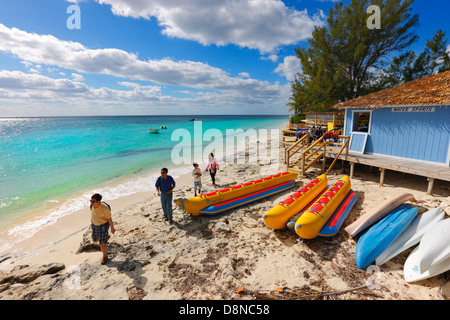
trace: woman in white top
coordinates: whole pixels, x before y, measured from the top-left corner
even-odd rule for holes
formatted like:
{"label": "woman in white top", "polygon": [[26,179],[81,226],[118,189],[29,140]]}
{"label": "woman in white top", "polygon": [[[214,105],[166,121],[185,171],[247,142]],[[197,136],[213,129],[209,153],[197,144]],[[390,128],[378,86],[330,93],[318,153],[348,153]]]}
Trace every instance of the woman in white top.
{"label": "woman in white top", "polygon": [[216,158],[215,158],[213,153],[210,153],[209,158],[209,162],[205,171],[208,171],[209,168],[209,170],[212,181],[212,186],[216,186],[215,183],[215,177],[216,173],[219,169],[219,166]]}

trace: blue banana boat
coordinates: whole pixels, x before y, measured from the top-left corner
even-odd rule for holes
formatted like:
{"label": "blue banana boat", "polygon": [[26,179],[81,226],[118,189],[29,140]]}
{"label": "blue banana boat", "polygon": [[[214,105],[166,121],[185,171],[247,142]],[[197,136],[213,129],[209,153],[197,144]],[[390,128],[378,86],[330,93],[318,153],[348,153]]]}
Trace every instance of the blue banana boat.
{"label": "blue banana boat", "polygon": [[403,204],[395,209],[361,236],[357,244],[355,252],[355,259],[357,267],[361,269],[365,268],[370,264],[388,247],[402,234],[415,218],[419,209],[410,204]]}
{"label": "blue banana boat", "polygon": [[358,198],[356,193],[351,189],[348,195],[347,195],[333,215],[319,233],[319,236],[326,237],[334,236],[340,229],[343,223],[352,209]]}

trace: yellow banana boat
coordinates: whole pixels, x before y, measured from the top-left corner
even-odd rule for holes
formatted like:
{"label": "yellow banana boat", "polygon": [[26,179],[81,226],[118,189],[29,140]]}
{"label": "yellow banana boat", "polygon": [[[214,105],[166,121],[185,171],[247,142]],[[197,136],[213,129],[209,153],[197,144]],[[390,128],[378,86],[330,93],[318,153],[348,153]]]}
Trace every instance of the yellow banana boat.
{"label": "yellow banana boat", "polygon": [[221,204],[231,200],[264,190],[290,181],[294,181],[297,177],[297,173],[287,172],[281,173],[257,180],[220,190],[190,198],[180,198],[175,200],[175,203],[187,213],[193,216],[197,216],[201,215],[201,210],[211,206]]}
{"label": "yellow banana boat", "polygon": [[330,186],[317,201],[314,202],[298,219],[295,225],[295,231],[297,235],[304,239],[312,239],[317,237],[320,231],[330,218],[350,191],[351,187],[351,183],[348,176],[345,176]]}
{"label": "yellow banana boat", "polygon": [[323,174],[306,185],[271,209],[263,216],[264,222],[269,228],[276,229],[280,229],[284,228],[289,220],[303,209],[317,197],[327,186],[327,178],[325,174]]}

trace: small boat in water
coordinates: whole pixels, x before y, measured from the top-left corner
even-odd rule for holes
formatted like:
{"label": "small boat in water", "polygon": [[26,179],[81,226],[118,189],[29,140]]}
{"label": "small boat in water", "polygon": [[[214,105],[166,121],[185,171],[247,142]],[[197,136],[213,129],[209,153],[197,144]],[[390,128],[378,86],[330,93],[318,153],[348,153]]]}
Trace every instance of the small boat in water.
{"label": "small boat in water", "polygon": [[161,124],[160,129],[167,129],[167,126],[163,125],[162,126]]}
{"label": "small boat in water", "polygon": [[146,132],[155,134],[159,133],[159,130],[161,129],[155,128],[151,128]]}

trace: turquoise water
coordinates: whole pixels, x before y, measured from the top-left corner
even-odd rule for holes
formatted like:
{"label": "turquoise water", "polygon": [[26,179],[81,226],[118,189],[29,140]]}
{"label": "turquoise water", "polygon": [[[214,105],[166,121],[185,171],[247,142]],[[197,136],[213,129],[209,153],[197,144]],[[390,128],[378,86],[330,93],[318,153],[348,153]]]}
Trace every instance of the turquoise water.
{"label": "turquoise water", "polygon": [[[225,134],[227,129],[263,129],[282,128],[288,120],[286,116],[230,116],[168,116],[88,117],[0,118],[0,227],[4,227],[4,231],[0,233],[0,251],[10,239],[19,236],[25,238],[59,218],[86,207],[85,198],[90,198],[91,192],[101,190],[106,199],[117,198],[142,191],[153,190],[154,180],[162,166],[168,167],[172,175],[181,175],[192,168],[178,164],[172,164],[171,151],[180,141],[172,141],[172,134],[178,129],[185,129],[194,136],[194,117],[200,121],[203,133],[209,129],[217,129]],[[47,213],[35,221],[12,226],[19,218],[36,211]],[[147,129],[154,127],[158,128],[164,124],[169,129],[161,129],[159,134],[148,134]]]}

